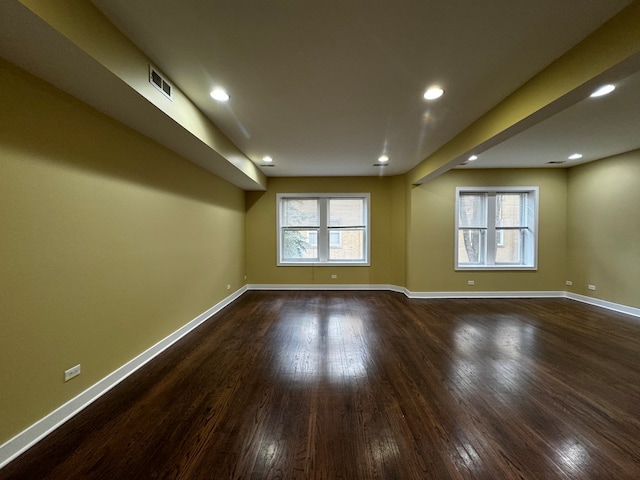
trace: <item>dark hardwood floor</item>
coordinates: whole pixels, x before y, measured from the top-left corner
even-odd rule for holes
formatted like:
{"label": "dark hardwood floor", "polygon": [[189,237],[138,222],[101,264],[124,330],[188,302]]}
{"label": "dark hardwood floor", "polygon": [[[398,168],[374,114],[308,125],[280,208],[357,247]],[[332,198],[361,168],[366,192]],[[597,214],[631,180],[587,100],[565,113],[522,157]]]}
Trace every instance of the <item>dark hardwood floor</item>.
{"label": "dark hardwood floor", "polygon": [[462,300],[412,300],[391,292],[248,292],[241,298],[0,471],[0,479],[419,479],[640,479],[640,320],[564,299]]}

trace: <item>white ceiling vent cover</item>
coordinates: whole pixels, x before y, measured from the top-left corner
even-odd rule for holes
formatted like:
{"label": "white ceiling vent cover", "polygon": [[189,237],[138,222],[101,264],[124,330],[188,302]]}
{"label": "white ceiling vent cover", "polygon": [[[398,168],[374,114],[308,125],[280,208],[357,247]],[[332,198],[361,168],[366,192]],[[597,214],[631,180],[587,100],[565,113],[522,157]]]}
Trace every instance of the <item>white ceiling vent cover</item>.
{"label": "white ceiling vent cover", "polygon": [[172,101],[172,86],[154,67],[150,65],[150,71],[149,80],[151,84],[155,87],[168,98]]}

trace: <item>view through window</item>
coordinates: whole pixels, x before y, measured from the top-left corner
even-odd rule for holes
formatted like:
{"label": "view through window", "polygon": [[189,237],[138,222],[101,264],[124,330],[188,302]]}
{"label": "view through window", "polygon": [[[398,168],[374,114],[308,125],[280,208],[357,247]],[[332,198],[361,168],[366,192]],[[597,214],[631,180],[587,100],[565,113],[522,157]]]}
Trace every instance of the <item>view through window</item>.
{"label": "view through window", "polygon": [[290,265],[315,263],[340,264],[368,264],[369,244],[368,222],[369,210],[369,194],[278,194],[278,263]]}
{"label": "view through window", "polygon": [[537,265],[537,223],[538,187],[459,187],[456,191],[456,225],[455,264],[457,269],[501,268],[506,269],[535,269]]}

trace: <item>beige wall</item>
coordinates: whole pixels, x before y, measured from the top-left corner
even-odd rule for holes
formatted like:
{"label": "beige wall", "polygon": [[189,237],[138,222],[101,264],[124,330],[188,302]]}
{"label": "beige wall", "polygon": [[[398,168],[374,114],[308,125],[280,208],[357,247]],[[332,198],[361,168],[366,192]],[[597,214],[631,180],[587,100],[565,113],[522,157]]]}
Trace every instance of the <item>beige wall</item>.
{"label": "beige wall", "polygon": [[[247,192],[246,234],[248,279],[249,284],[391,284],[403,281],[404,259],[403,243],[404,219],[402,215],[404,199],[404,182],[390,177],[334,177],[330,178],[270,178],[267,192]],[[371,194],[371,266],[277,266],[276,193],[320,193],[332,193],[350,192]],[[338,279],[332,279],[330,275],[337,275]]]}
{"label": "beige wall", "polygon": [[390,254],[392,267],[389,283],[398,286],[405,286],[406,282],[406,271],[407,213],[407,202],[409,189],[405,175],[399,175],[391,178],[391,216],[390,231],[393,232],[393,240]]}
{"label": "beige wall", "polygon": [[[413,292],[536,291],[564,291],[567,193],[566,182],[566,171],[558,169],[505,169],[501,170],[452,170],[420,186],[411,187],[407,258],[407,288]],[[538,271],[454,271],[455,191],[457,186],[539,186],[539,226]],[[467,280],[475,280],[475,286],[467,286]]]}
{"label": "beige wall", "polygon": [[[569,169],[568,182],[569,201],[568,206],[568,278],[574,285],[566,288],[571,292],[633,307],[640,308],[640,192],[638,186],[640,178],[640,149],[630,153]],[[589,284],[596,286],[596,291],[587,290]]]}
{"label": "beige wall", "polygon": [[[1,221],[0,304],[0,440],[1,444],[244,285],[244,192],[0,59],[0,88],[2,95],[0,122],[0,214]],[[83,374],[64,384],[63,370],[80,363]]]}

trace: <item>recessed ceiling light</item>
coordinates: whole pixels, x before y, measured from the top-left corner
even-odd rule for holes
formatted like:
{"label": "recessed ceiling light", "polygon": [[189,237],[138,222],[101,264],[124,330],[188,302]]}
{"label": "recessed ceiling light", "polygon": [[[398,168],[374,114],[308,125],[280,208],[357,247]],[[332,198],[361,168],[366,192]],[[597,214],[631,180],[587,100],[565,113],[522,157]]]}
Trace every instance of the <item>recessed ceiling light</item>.
{"label": "recessed ceiling light", "polygon": [[476,155],[472,155],[467,159],[470,161],[474,161],[478,159],[478,156]]}
{"label": "recessed ceiling light", "polygon": [[230,97],[229,96],[228,94],[224,89],[220,88],[215,88],[215,89],[211,91],[210,96],[215,100],[220,102],[224,102],[228,101]]}
{"label": "recessed ceiling light", "polygon": [[267,163],[271,163],[273,162],[273,158],[269,156],[266,156],[262,158],[263,162]]}
{"label": "recessed ceiling light", "polygon": [[423,96],[424,99],[429,100],[433,100],[439,98],[444,94],[444,90],[442,88],[438,87],[430,87],[430,88],[426,90]]}
{"label": "recessed ceiling light", "polygon": [[590,97],[598,97],[606,95],[610,93],[615,90],[615,86],[611,84],[609,84],[600,87],[591,94]]}
{"label": "recessed ceiling light", "polygon": [[576,160],[582,158],[583,155],[578,153],[575,153],[569,156],[568,157],[569,160]]}
{"label": "recessed ceiling light", "polygon": [[387,163],[389,161],[389,157],[386,155],[382,155],[378,158],[378,162],[381,163]]}

